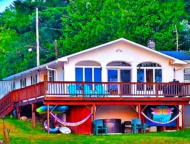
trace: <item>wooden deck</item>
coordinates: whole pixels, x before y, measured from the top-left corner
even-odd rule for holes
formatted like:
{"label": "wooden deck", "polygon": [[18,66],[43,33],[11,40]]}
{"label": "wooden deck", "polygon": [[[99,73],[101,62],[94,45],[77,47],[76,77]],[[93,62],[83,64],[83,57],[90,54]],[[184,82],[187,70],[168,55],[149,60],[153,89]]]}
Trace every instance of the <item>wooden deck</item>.
{"label": "wooden deck", "polygon": [[[0,99],[0,118],[6,115],[10,112],[15,108],[17,108],[18,116],[18,120],[20,117],[20,112],[21,106],[28,105],[32,105],[32,123],[35,128],[35,112],[36,104],[34,103],[42,102],[48,106],[51,105],[70,105],[78,107],[83,106],[90,106],[93,110],[94,119],[96,115],[96,105],[135,105],[139,108],[138,115],[141,119],[141,108],[146,105],[182,105],[182,129],[184,129],[184,106],[190,103],[190,83],[139,83],[105,82],[67,82],[63,81],[49,82],[45,81],[40,83],[10,92]],[[47,119],[49,123],[49,110],[47,113]],[[180,127],[177,123],[177,129]]]}
{"label": "wooden deck", "polygon": [[46,104],[52,104],[57,105],[61,104],[70,105],[140,105],[180,105],[184,105],[189,104],[190,100],[190,83],[136,83],[130,82],[132,83],[114,82],[67,82],[63,81],[49,82],[41,82],[37,84],[13,91],[4,96],[0,101],[0,114],[5,114],[8,109],[13,106],[20,106],[35,103],[42,101]]}

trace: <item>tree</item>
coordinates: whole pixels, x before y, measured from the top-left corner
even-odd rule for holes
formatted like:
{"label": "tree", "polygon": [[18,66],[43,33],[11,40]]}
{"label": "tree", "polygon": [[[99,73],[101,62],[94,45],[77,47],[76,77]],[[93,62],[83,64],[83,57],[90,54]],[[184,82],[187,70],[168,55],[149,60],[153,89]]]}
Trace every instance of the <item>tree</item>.
{"label": "tree", "polygon": [[[39,9],[39,19],[40,23],[39,27],[40,37],[40,51],[41,53],[40,58],[41,64],[55,59],[54,41],[60,38],[61,34],[60,30],[62,26],[61,22],[61,18],[65,13],[65,7],[68,3],[68,0],[52,0],[54,1],[47,0],[44,3],[43,0],[37,0],[34,2],[31,0],[26,0],[24,1],[20,0],[16,0],[11,6],[2,13],[0,15],[0,58],[3,58],[0,62],[0,69],[1,67],[0,75],[0,79],[7,76],[36,66],[36,39],[35,28],[36,30],[35,23],[35,10],[37,6]],[[30,53],[28,49],[33,49]]]}
{"label": "tree", "polygon": [[175,2],[172,0],[163,1],[151,0],[124,0],[89,0],[77,1],[71,0],[67,8],[68,17],[62,17],[63,23],[63,38],[60,43],[63,47],[62,54],[67,54],[72,53],[88,48],[122,37],[147,46],[148,39],[153,38],[156,42],[156,50],[174,50],[176,46],[175,45],[175,35],[174,31],[175,29],[175,24],[180,32],[183,27],[179,23],[185,18],[186,14],[184,10],[185,5],[183,0],[176,0]]}

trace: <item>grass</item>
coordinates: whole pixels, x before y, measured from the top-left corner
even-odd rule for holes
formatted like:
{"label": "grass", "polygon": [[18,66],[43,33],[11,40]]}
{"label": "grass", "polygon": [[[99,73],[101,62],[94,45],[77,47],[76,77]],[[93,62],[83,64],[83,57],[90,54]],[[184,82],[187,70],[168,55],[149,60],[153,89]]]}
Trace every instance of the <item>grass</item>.
{"label": "grass", "polygon": [[[106,136],[98,135],[100,136],[86,135],[81,135],[71,134],[67,135],[61,134],[49,134],[49,135],[45,132],[40,124],[37,124],[37,127],[34,129],[32,129],[32,124],[29,122],[20,121],[13,119],[7,119],[5,120],[6,124],[6,127],[10,129],[11,131],[10,136],[11,140],[11,144],[190,144],[190,129],[186,129],[185,131],[169,132],[161,132],[155,133],[139,134],[133,135],[133,134],[111,135]],[[4,139],[3,138],[2,125],[2,120],[0,120],[0,140]]]}

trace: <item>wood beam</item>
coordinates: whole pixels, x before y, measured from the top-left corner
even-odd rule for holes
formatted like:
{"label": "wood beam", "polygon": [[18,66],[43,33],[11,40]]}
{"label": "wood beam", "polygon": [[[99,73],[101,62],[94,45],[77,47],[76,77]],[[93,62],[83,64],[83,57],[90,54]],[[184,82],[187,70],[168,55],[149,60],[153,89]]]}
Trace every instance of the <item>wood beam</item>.
{"label": "wood beam", "polygon": [[36,126],[36,117],[35,113],[36,109],[36,104],[32,104],[32,127],[35,128]]}
{"label": "wood beam", "polygon": [[185,105],[182,105],[182,130],[186,129],[185,128]]}
{"label": "wood beam", "polygon": [[50,126],[50,118],[49,105],[47,105],[47,122],[48,134],[51,132],[49,130]]}
{"label": "wood beam", "polygon": [[188,102],[183,101],[179,102],[171,101],[170,102],[158,101],[137,101],[139,100],[135,101],[82,101],[78,100],[74,101],[73,100],[67,101],[55,100],[57,101],[53,100],[49,100],[47,101],[48,100],[44,101],[44,104],[55,105],[182,105],[190,103]]}

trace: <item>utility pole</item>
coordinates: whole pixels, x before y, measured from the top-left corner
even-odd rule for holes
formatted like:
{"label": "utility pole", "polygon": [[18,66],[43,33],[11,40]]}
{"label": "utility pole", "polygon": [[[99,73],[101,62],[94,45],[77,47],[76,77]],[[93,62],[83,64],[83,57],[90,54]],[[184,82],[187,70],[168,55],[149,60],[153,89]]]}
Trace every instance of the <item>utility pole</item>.
{"label": "utility pole", "polygon": [[176,31],[175,29],[176,35],[176,51],[180,50],[179,49],[179,44],[178,35],[177,26],[175,24],[175,27]]}
{"label": "utility pole", "polygon": [[39,44],[39,23],[38,12],[38,8],[36,8],[36,47],[37,61],[37,68],[40,64],[40,57]]}

